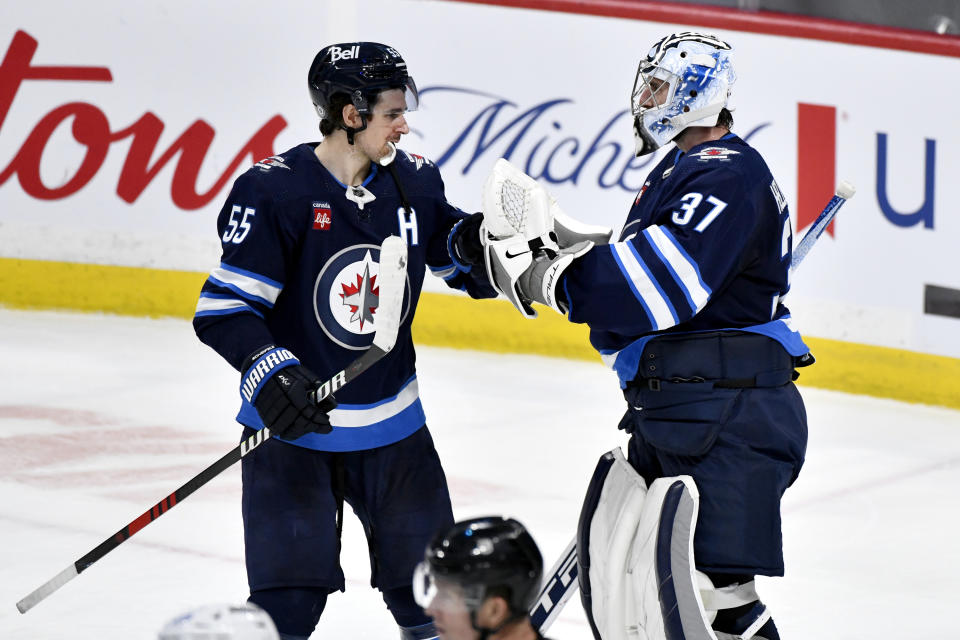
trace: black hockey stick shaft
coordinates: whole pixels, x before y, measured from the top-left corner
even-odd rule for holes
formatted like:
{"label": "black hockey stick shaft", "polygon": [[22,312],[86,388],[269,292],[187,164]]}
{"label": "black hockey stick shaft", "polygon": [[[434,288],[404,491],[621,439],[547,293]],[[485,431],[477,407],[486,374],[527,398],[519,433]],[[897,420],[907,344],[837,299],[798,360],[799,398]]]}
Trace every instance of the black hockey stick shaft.
{"label": "black hockey stick shaft", "polygon": [[[18,602],[17,607],[21,613],[25,613],[65,584],[232,465],[271,437],[269,429],[265,427],[243,441],[239,445],[101,543],[96,547]],[[406,268],[406,247],[398,237],[392,237],[385,241],[381,250],[380,271],[382,275],[378,319],[381,324],[369,349],[345,368],[321,384],[314,395],[318,402],[359,376],[390,351],[395,344],[401,316]]]}
{"label": "black hockey stick shaft", "polygon": [[[264,427],[181,486],[84,555],[62,572],[17,603],[18,611],[24,613],[51,594],[64,584],[78,575],[128,539],[248,454],[272,436],[269,429]],[[371,365],[384,356],[387,352],[373,345],[364,355],[326,381],[318,391],[318,398],[322,399],[366,371]],[[322,394],[323,388],[330,390]]]}

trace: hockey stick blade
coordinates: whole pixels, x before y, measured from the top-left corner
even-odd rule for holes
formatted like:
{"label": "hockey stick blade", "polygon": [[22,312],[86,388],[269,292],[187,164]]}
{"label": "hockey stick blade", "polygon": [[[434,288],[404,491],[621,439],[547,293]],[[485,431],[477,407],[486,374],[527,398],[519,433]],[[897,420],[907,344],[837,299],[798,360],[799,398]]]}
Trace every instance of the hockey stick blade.
{"label": "hockey stick blade", "polygon": [[[270,438],[271,434],[269,428],[262,428],[211,465],[72,564],[19,601],[16,605],[21,614],[25,613],[153,521]],[[405,242],[397,236],[391,236],[384,241],[381,248],[379,305],[377,311],[377,329],[372,346],[359,358],[324,382],[317,390],[316,397],[319,401],[356,378],[392,349],[396,341],[402,314],[402,303],[405,291],[407,256]]]}
{"label": "hockey stick blade", "polygon": [[[578,566],[576,552],[576,537],[574,537],[554,566],[530,612],[531,620],[534,626],[542,635],[546,632],[579,585],[578,578]],[[795,248],[792,257],[791,272],[798,266],[827,226],[833,219],[841,206],[855,194],[855,187],[847,181],[841,181],[834,195],[812,225],[809,231]]]}
{"label": "hockey stick blade", "polygon": [[795,270],[803,260],[812,247],[846,201],[853,197],[856,191],[855,187],[847,181],[841,181],[836,190],[835,194],[814,222],[809,230],[793,250],[790,268],[791,272]]}

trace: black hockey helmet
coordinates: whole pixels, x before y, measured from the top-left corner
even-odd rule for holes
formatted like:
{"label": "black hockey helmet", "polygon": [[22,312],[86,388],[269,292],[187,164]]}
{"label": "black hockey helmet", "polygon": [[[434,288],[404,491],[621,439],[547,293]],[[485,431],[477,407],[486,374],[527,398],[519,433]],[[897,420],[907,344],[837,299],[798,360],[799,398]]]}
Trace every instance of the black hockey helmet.
{"label": "black hockey helmet", "polygon": [[515,615],[526,615],[536,598],[540,589],[543,570],[542,556],[534,540],[522,524],[515,520],[496,516],[489,516],[462,521],[455,524],[448,531],[438,534],[426,549],[424,561],[419,566],[415,575],[414,590],[422,607],[429,605],[431,589],[435,594],[438,582],[452,583],[461,587],[466,605],[471,611],[476,610],[489,595],[502,595]]}
{"label": "black hockey helmet", "polygon": [[321,120],[331,118],[331,101],[334,95],[341,93],[346,95],[364,119],[364,126],[353,131],[354,133],[365,128],[366,117],[370,114],[371,105],[379,92],[389,89],[404,89],[406,96],[406,111],[415,111],[419,100],[417,89],[413,79],[408,73],[406,63],[393,47],[373,42],[355,42],[330,45],[322,49],[316,54],[308,73],[308,88],[313,103]]}

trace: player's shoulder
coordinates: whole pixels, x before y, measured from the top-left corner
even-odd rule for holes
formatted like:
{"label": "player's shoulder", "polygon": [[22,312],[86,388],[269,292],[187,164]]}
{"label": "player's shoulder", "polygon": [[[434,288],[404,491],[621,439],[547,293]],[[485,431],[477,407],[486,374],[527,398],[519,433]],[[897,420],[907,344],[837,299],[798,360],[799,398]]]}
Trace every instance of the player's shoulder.
{"label": "player's shoulder", "polygon": [[424,181],[428,182],[440,179],[440,174],[439,169],[434,161],[422,155],[416,154],[402,149],[398,149],[394,163],[400,175],[410,180],[417,181]]}
{"label": "player's shoulder", "polygon": [[733,134],[728,134],[721,139],[697,145],[684,155],[677,168],[690,177],[696,177],[707,180],[713,179],[729,183],[741,183],[748,185],[757,183],[759,179],[770,174],[769,168],[760,153],[745,141]]}
{"label": "player's shoulder", "polygon": [[276,194],[289,192],[294,184],[305,179],[305,175],[310,169],[309,164],[315,161],[312,143],[303,143],[283,152],[260,159],[239,176],[234,184],[234,191],[239,189],[264,194]]}
{"label": "player's shoulder", "polygon": [[742,173],[748,174],[759,169],[767,170],[766,164],[759,152],[742,139],[733,134],[728,134],[721,139],[700,144],[691,149],[683,158],[683,162],[690,167],[705,171],[712,171]]}

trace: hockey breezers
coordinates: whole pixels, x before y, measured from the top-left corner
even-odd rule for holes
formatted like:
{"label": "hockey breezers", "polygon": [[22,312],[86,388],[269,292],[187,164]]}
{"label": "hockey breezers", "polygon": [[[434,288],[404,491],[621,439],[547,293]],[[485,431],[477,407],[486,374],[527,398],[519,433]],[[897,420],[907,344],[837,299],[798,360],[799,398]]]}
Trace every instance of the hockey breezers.
{"label": "hockey breezers", "polygon": [[[405,289],[407,257],[406,243],[396,235],[386,238],[381,246],[379,283],[380,289],[379,306],[377,310],[377,327],[372,346],[360,357],[325,381],[316,391],[316,401],[321,400],[341,387],[349,383],[388,353],[395,344],[402,315],[402,305]],[[271,437],[269,429],[263,428],[177,489],[62,571],[19,601],[16,606],[21,613],[25,613],[118,546],[256,448]]]}
{"label": "hockey breezers", "polygon": [[[545,582],[530,612],[532,625],[544,635],[579,585],[578,568],[576,548],[576,537],[574,537],[549,572],[545,574]],[[803,238],[795,247],[790,267],[791,271],[797,268],[827,226],[833,219],[841,206],[855,194],[855,187],[848,182],[842,181],[838,186],[835,193]]]}

